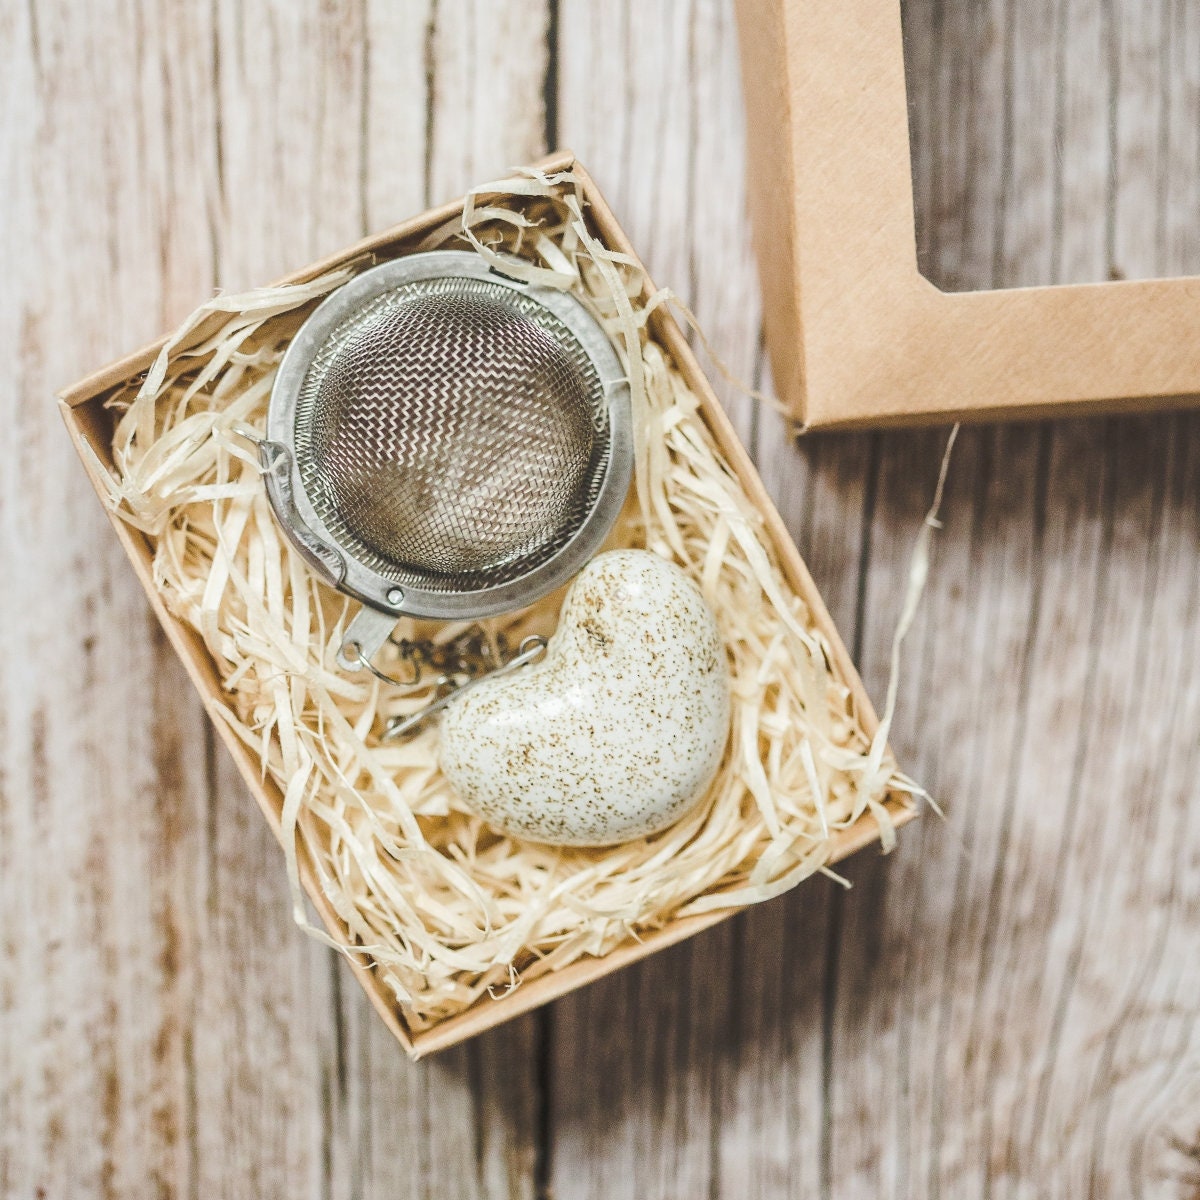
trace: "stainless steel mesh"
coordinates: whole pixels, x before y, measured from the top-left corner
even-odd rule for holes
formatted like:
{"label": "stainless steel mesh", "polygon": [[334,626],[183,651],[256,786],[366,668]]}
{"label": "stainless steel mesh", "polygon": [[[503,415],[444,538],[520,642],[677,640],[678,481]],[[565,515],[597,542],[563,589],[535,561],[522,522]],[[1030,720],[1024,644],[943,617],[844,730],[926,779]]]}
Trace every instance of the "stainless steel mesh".
{"label": "stainless steel mesh", "polygon": [[596,504],[611,450],[604,386],[591,360],[573,333],[547,308],[516,290],[480,278],[450,277],[415,281],[387,291],[337,325],[316,351],[297,396],[294,433],[296,462],[307,497],[335,540],[386,579],[434,592],[474,591],[508,582],[549,561],[572,537]]}

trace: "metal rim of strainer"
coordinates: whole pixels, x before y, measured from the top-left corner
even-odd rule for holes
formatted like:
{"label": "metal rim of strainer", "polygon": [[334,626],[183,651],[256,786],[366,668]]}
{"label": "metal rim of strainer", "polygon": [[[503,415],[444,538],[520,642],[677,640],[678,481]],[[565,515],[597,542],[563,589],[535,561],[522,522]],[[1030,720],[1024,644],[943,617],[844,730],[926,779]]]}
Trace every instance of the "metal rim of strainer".
{"label": "metal rim of strainer", "polygon": [[[480,618],[499,614],[530,604],[570,579],[597,552],[623,506],[633,471],[633,437],[629,387],[622,364],[608,335],[585,305],[571,293],[510,277],[496,270],[472,251],[428,251],[393,260],[368,269],[328,296],[313,312],[293,338],[280,364],[268,405],[266,438],[261,447],[268,497],[283,530],[309,564],[332,585],[383,614],[448,620]],[[493,586],[463,591],[434,591],[407,584],[402,587],[361,560],[333,535],[307,496],[295,451],[297,407],[309,370],[331,334],[348,319],[382,295],[414,283],[444,278],[478,279],[513,290],[544,307],[573,336],[597,373],[605,398],[609,437],[608,462],[593,505],[567,542],[548,559],[519,576]]]}

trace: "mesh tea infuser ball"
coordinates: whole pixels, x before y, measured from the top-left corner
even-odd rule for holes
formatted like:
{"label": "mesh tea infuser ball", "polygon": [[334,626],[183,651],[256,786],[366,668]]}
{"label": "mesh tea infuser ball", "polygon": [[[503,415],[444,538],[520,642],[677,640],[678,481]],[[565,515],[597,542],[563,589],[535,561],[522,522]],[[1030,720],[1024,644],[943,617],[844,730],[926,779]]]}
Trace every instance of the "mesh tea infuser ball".
{"label": "mesh tea infuser ball", "polygon": [[326,298],[298,331],[282,360],[270,398],[265,439],[260,446],[268,496],[280,525],[304,558],[327,582],[365,605],[349,627],[337,660],[346,668],[366,666],[402,616],[467,621],[523,607],[569,580],[599,548],[622,507],[632,472],[633,447],[629,392],[621,363],[606,333],[581,301],[568,293],[501,275],[471,251],[435,251],[407,256],[367,270]]}

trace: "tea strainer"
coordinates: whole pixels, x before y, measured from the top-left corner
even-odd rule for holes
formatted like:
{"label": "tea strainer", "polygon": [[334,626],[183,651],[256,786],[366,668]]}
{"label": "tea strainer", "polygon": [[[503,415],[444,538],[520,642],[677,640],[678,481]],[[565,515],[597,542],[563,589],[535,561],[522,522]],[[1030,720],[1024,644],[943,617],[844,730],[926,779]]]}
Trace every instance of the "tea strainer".
{"label": "tea strainer", "polygon": [[599,548],[622,507],[631,476],[633,452],[629,390],[621,363],[606,333],[582,302],[569,293],[503,276],[470,251],[433,251],[400,258],[366,270],[324,300],[295,335],[280,365],[269,403],[266,438],[259,446],[269,500],[281,527],[308,563],[330,584],[365,604],[347,630],[337,661],[346,668],[366,666],[402,616],[468,621],[525,606],[571,578]]}

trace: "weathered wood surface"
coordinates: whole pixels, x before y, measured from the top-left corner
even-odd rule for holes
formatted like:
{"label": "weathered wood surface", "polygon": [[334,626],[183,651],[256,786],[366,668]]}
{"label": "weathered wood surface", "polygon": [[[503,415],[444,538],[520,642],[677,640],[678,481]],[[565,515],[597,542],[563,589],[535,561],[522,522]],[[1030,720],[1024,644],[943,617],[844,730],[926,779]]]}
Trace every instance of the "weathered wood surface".
{"label": "weathered wood surface", "polygon": [[[0,252],[8,294],[0,309],[0,417],[6,430],[0,479],[0,926],[0,1196],[523,1197],[1183,1197],[1200,1195],[1200,826],[1190,809],[1200,789],[1200,418],[1174,416],[969,430],[960,438],[928,595],[909,646],[895,745],[907,767],[949,805],[949,820],[910,826],[890,860],[869,851],[850,864],[851,892],[821,881],[427,1064],[406,1063],[341,965],[291,926],[278,851],[208,730],[75,463],[49,398],[54,388],[156,334],[213,289],[258,283],[560,143],[588,163],[655,275],[690,300],[719,350],[743,377],[763,375],[755,278],[742,213],[741,118],[733,24],[727,3],[439,0],[381,3],[7,0],[0,8]],[[920,242],[925,268],[943,286],[988,286],[1200,271],[1200,5],[1192,0],[985,0],[971,5],[907,2]],[[723,392],[877,697],[910,546],[932,484],[942,435],[926,431],[788,442],[777,419]]]}

